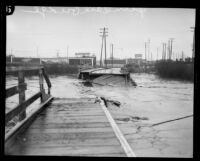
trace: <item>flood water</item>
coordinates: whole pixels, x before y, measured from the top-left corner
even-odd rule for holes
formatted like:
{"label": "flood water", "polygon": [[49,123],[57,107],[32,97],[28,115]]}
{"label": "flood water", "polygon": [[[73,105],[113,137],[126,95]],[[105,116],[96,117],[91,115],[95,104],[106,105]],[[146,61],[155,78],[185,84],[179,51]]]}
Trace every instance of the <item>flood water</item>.
{"label": "flood water", "polygon": [[[109,108],[114,118],[127,139],[136,155],[136,156],[149,157],[192,157],[193,155],[193,117],[165,124],[149,129],[145,130],[140,133],[136,131],[134,133],[134,128],[143,125],[150,125],[164,121],[178,118],[193,114],[193,83],[181,81],[165,80],[153,74],[131,74],[132,79],[137,83],[136,87],[125,86],[117,87],[94,85],[92,86],[84,86],[81,80],[71,76],[50,76],[52,87],[51,92],[52,96],[62,98],[73,98],[90,97],[94,98],[98,96],[104,97],[111,100],[115,100],[120,102],[122,106]],[[39,81],[37,76],[25,78],[27,85],[26,98],[28,98],[39,91]],[[6,111],[7,111],[16,106],[18,102],[18,95],[6,99]],[[6,88],[17,85],[17,78],[9,76],[10,77],[6,77]],[[146,119],[128,121],[124,118],[129,118],[131,117],[145,118]],[[36,104],[40,104],[38,99],[30,108],[27,112],[30,112]],[[130,134],[133,129],[132,135]]]}

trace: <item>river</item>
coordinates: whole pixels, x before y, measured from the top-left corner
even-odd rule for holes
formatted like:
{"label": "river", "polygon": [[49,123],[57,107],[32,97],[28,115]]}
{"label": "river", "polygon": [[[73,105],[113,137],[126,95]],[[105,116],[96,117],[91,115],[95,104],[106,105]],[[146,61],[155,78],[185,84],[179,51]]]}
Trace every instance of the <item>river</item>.
{"label": "river", "polygon": [[[50,76],[52,87],[51,92],[52,96],[62,98],[71,98],[92,97],[101,96],[112,100],[116,100],[121,103],[121,107],[113,106],[109,106],[108,108],[119,127],[137,156],[146,157],[193,157],[193,117],[188,118],[167,123],[152,127],[151,125],[161,122],[193,114],[193,83],[182,81],[167,80],[159,78],[159,77],[153,74],[143,74],[131,74],[132,79],[137,83],[137,87],[117,87],[93,85],[94,86],[85,86],[80,79],[70,76]],[[38,77],[34,76],[25,79],[27,85],[26,98],[28,98],[39,90],[39,84]],[[18,102],[18,95],[6,99],[6,111],[7,111],[16,106]],[[17,78],[10,76],[6,78],[6,88],[10,87],[17,84]],[[40,103],[38,99],[27,111],[28,113],[33,110],[35,105]]]}

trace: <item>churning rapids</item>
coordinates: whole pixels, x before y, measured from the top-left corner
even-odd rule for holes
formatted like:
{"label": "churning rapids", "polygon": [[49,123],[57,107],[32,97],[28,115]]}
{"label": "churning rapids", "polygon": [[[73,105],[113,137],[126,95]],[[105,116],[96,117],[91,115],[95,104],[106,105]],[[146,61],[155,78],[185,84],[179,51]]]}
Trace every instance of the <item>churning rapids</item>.
{"label": "churning rapids", "polygon": [[[182,117],[189,115],[193,115],[193,83],[161,79],[153,74],[131,74],[132,79],[137,83],[137,87],[117,87],[93,85],[94,86],[85,86],[80,79],[70,76],[50,76],[52,87],[51,92],[52,96],[60,98],[72,98],[91,97],[93,98],[98,96],[113,100],[119,101],[122,105],[120,107],[112,105],[108,107],[108,108],[119,127],[137,156],[142,157],[193,157],[193,117],[189,117],[184,119],[153,126],[152,125],[157,123]],[[25,80],[27,84],[26,98],[28,98],[34,94],[39,90],[39,84],[38,77],[34,76],[35,77],[26,77]],[[6,99],[6,111],[16,106],[18,102],[18,96],[16,95]],[[17,77],[8,76],[10,77],[6,77],[6,88],[11,87],[17,84]],[[35,104],[39,104],[39,99],[27,109],[27,113],[34,109]],[[46,85],[44,89],[48,89]]]}

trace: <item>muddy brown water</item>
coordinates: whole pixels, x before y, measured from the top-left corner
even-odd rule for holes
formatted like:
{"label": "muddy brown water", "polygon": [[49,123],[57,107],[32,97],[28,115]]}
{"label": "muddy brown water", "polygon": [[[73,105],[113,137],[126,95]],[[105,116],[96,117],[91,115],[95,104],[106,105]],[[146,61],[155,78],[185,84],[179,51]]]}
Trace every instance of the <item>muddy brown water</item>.
{"label": "muddy brown water", "polygon": [[[93,84],[93,86],[85,86],[82,82],[82,80],[69,76],[49,76],[52,84],[51,94],[57,98],[76,98],[89,97],[93,98],[97,97],[103,97],[111,100],[115,100],[121,103],[120,107],[112,105],[108,108],[114,118],[137,156],[148,157],[192,157],[193,151],[193,118],[189,118],[182,120],[153,127],[150,127],[152,124],[184,116],[193,114],[193,83],[182,81],[167,80],[159,78],[159,77],[153,74],[131,74],[132,79],[137,83],[137,87],[123,86],[114,87],[110,86],[104,86]],[[34,76],[25,79],[27,85],[26,98],[28,98],[38,91],[39,91],[39,84],[38,77]],[[18,96],[16,95],[6,99],[6,112],[13,108],[18,104]],[[6,78],[6,88],[17,85],[17,78],[10,76]],[[39,104],[39,100],[31,105],[27,110],[27,114],[34,110],[35,105]],[[138,131],[137,132],[138,127],[143,127]],[[46,84],[45,87],[47,89]]]}

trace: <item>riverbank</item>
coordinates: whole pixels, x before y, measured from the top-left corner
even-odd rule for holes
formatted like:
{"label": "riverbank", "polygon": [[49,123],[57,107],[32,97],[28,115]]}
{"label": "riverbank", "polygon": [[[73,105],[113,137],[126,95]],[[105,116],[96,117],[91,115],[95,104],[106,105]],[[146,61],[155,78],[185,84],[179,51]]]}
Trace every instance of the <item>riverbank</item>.
{"label": "riverbank", "polygon": [[189,64],[184,62],[166,61],[159,61],[161,62],[157,62],[155,65],[156,74],[161,77],[163,78],[172,79],[182,80],[189,81],[193,82],[194,80],[194,64],[192,63]]}
{"label": "riverbank", "polygon": [[161,78],[163,78],[169,80],[176,80],[193,82],[194,80],[194,64],[192,63],[183,62],[179,61],[158,61],[153,65],[147,68],[145,72],[145,68],[135,64],[127,64],[126,66],[127,70],[131,73],[153,73],[157,75]]}
{"label": "riverbank", "polygon": [[[48,75],[54,75],[59,76],[66,75],[73,76],[77,76],[77,75],[79,72],[79,67],[75,65],[70,65],[66,63],[53,63],[49,64],[45,63],[44,65],[43,63],[44,68]],[[25,71],[25,75],[28,76],[36,76],[38,75],[38,71]],[[18,74],[17,72],[13,72],[12,74],[11,72],[7,75],[17,76]],[[33,65],[27,64],[23,64],[23,66],[31,66]],[[16,67],[18,66],[16,65],[15,65]]]}

